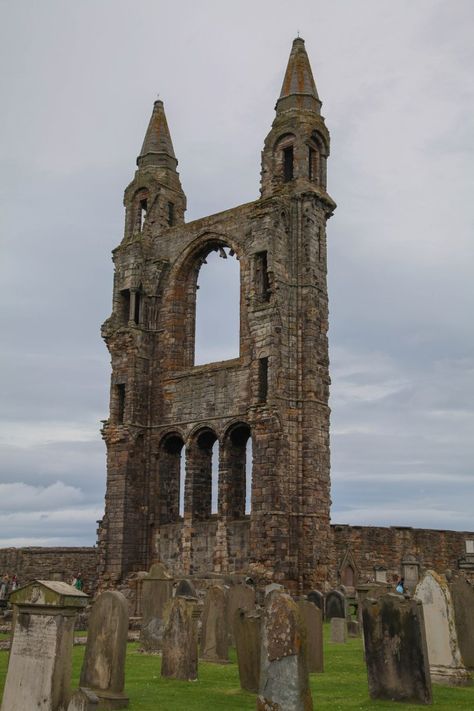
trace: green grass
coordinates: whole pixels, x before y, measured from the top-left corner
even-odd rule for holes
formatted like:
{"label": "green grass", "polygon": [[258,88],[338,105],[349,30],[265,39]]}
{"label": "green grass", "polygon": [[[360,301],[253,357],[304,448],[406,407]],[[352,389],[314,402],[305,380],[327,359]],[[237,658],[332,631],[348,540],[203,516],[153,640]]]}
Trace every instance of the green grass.
{"label": "green grass", "polygon": [[[231,650],[231,663],[225,666],[199,663],[199,679],[195,682],[180,682],[161,678],[160,673],[161,658],[157,655],[143,655],[139,653],[137,644],[129,644],[127,658],[126,689],[131,700],[130,711],[154,711],[158,708],[162,711],[255,711],[256,697],[240,690],[236,663],[235,650]],[[331,711],[369,711],[373,709],[396,709],[397,704],[390,702],[373,702],[368,699],[367,678],[360,639],[350,639],[346,645],[331,645],[327,640],[328,630],[325,624],[325,673],[311,675],[311,685],[315,709]],[[434,685],[434,708],[440,711],[474,711],[474,686],[463,688],[451,688]],[[75,647],[73,653],[73,687],[77,687],[85,647]],[[3,689],[8,653],[0,651],[0,694]],[[406,711],[421,708],[411,704],[397,705]]]}

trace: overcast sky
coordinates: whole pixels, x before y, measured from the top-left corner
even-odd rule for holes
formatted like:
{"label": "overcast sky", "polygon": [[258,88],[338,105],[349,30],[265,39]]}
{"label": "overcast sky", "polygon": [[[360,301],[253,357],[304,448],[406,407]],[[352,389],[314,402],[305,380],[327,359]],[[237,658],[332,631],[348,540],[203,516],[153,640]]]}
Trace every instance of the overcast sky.
{"label": "overcast sky", "polygon": [[[305,41],[332,140],[327,186],[339,206],[328,226],[330,311],[333,522],[474,530],[473,240],[474,234],[474,3],[470,0],[292,0],[189,1],[131,0],[0,0],[0,92],[1,308],[0,545],[93,544],[105,490],[105,448],[99,434],[100,421],[108,416],[109,357],[98,331],[111,309],[112,275],[111,250],[121,241],[123,226],[122,191],[131,179],[155,98],[163,98],[188,204],[187,221],[258,198],[261,147],[271,124],[291,44],[298,30]],[[221,331],[222,344],[208,343],[209,354],[225,347],[230,334]],[[223,306],[234,297],[224,288],[218,297]]]}

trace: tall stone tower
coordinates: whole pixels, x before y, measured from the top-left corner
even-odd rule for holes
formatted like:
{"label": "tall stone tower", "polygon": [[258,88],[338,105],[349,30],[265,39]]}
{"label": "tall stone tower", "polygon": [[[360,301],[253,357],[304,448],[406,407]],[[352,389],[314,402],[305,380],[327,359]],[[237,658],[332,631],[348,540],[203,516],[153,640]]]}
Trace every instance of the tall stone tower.
{"label": "tall stone tower", "polygon": [[[262,152],[261,197],[255,201],[187,224],[183,223],[186,201],[176,170],[177,164],[161,100],[156,102],[132,182],[125,191],[125,235],[113,254],[115,266],[113,313],[101,329],[112,358],[110,416],[102,428],[109,455],[105,514],[99,529],[102,580],[114,582],[160,558],[177,573],[230,572],[264,568],[295,590],[303,590],[326,580],[330,553],[330,505],[328,311],[326,275],[326,221],[336,206],[326,191],[326,161],[329,154],[329,135],[320,112],[321,105],[302,38],[294,40],[274,118]],[[199,269],[212,250],[236,255],[240,266],[240,354],[236,359],[194,366],[196,289]],[[211,511],[212,453],[218,441],[218,513]],[[246,514],[245,491],[251,476],[251,511]],[[249,439],[252,444],[252,467],[245,460]],[[182,461],[185,465],[184,492],[179,490]]]}

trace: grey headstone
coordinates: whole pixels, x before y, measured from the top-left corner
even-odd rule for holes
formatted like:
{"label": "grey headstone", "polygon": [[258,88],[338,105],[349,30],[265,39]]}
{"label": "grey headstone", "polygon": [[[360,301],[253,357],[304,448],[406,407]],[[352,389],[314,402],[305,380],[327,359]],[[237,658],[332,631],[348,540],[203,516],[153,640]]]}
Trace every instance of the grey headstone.
{"label": "grey headstone", "polygon": [[323,672],[323,639],[322,612],[320,608],[308,600],[299,600],[297,604],[306,627],[307,639],[307,652],[308,668],[310,673]]}
{"label": "grey headstone", "polygon": [[466,667],[470,669],[474,669],[474,587],[464,578],[460,576],[450,580],[449,587],[451,594],[454,607],[455,620],[459,646],[463,661]]}
{"label": "grey headstone", "polygon": [[333,590],[326,594],[325,603],[325,619],[329,620],[334,617],[338,618],[342,618],[346,616],[346,611],[345,598],[344,594],[337,590]]}
{"label": "grey headstone", "polygon": [[430,671],[432,682],[456,686],[471,684],[471,677],[464,664],[459,647],[451,595],[446,579],[433,571],[427,571],[416,588],[414,597],[422,602],[423,606]]}
{"label": "grey headstone", "polygon": [[88,596],[64,582],[37,580],[13,592],[10,596],[10,601],[15,607],[15,622],[1,709],[5,711],[56,711],[67,707],[70,695],[70,688],[74,626],[75,619],[78,609],[82,608],[88,603]]}
{"label": "grey headstone", "polygon": [[432,704],[432,694],[422,606],[418,601],[390,593],[376,599],[366,598],[362,604],[365,656],[367,668],[370,698],[415,703]]}
{"label": "grey headstone", "polygon": [[266,596],[262,635],[260,684],[256,710],[263,711],[270,709],[290,711],[312,711],[313,706],[310,688],[306,651],[306,633],[303,620],[296,604],[287,594],[276,591]]}
{"label": "grey headstone", "polygon": [[330,642],[335,643],[347,643],[347,622],[345,618],[332,617],[330,621]]}
{"label": "grey headstone", "polygon": [[152,565],[148,574],[142,581],[142,596],[141,600],[142,622],[140,637],[140,643],[143,650],[147,652],[156,652],[161,650],[163,630],[163,613],[164,607],[171,598],[173,590],[173,581],[165,566],[161,563],[157,563]]}
{"label": "grey headstone", "polygon": [[227,627],[229,635],[229,643],[233,644],[234,640],[233,629],[233,624],[235,613],[238,609],[247,610],[251,610],[255,609],[255,589],[244,583],[240,583],[229,587],[227,595]]}
{"label": "grey headstone", "polygon": [[164,612],[164,619],[165,623],[163,637],[161,676],[190,681],[198,678],[198,655],[197,626],[194,611],[196,603],[189,599],[182,597],[175,597],[166,604]]}
{"label": "grey headstone", "polygon": [[347,626],[348,636],[351,637],[358,637],[361,635],[361,631],[360,624],[359,622],[353,619],[347,619]]}
{"label": "grey headstone", "polygon": [[67,709],[67,711],[94,711],[98,709],[99,699],[91,690],[85,688],[81,688],[73,694],[69,702]]}
{"label": "grey headstone", "polygon": [[323,593],[317,590],[313,590],[308,593],[307,598],[310,602],[316,605],[322,612],[324,617],[324,597]]}
{"label": "grey headstone", "polygon": [[128,635],[128,605],[124,596],[119,591],[108,591],[101,594],[94,603],[90,615],[87,642],[80,680],[80,686],[91,690],[99,697],[101,704],[112,709],[128,707],[129,699],[124,692],[126,647]]}
{"label": "grey headstone", "polygon": [[214,585],[209,587],[206,595],[202,617],[201,638],[200,655],[203,660],[221,663],[228,663],[228,640],[227,617],[227,607],[226,590],[220,586]]}
{"label": "grey headstone", "polygon": [[257,610],[244,610],[240,609],[235,611],[233,625],[241,688],[253,693],[257,693],[259,686],[261,641],[261,630],[262,618],[261,611]]}
{"label": "grey headstone", "polygon": [[175,597],[198,598],[197,592],[194,586],[189,579],[181,579],[177,584],[174,593]]}

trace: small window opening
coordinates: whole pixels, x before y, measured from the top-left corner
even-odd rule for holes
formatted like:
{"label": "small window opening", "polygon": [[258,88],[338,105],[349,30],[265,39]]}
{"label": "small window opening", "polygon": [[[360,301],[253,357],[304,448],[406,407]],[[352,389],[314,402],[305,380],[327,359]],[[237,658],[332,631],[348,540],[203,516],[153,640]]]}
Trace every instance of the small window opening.
{"label": "small window opening", "polygon": [[135,325],[140,323],[141,311],[141,296],[140,291],[136,291],[135,293],[134,312],[134,321]]}
{"label": "small window opening", "polygon": [[125,408],[125,399],[126,393],[125,384],[116,384],[117,409],[117,424],[123,424],[124,420]]}
{"label": "small window opening", "polygon": [[257,293],[261,300],[268,301],[270,297],[270,288],[268,272],[268,267],[267,252],[265,251],[256,254],[256,283]]}
{"label": "small window opening", "polygon": [[121,319],[122,323],[128,323],[130,316],[130,301],[131,299],[130,290],[127,289],[120,292],[121,310]]}
{"label": "small window opening", "polygon": [[216,514],[218,511],[218,477],[219,455],[219,444],[217,439],[213,445],[212,449],[211,462],[212,477],[211,482],[211,514]]}
{"label": "small window opening", "polygon": [[139,203],[139,227],[140,231],[142,231],[144,226],[145,221],[147,212],[147,199],[142,199]]}
{"label": "small window opening", "polygon": [[308,174],[309,180],[313,180],[314,176],[314,156],[315,152],[313,148],[309,147],[308,150]]}
{"label": "small window opening", "polygon": [[258,393],[258,398],[260,403],[264,403],[267,402],[268,390],[268,357],[264,357],[259,359],[259,370]]}
{"label": "small window opening", "polygon": [[168,202],[168,225],[172,227],[175,223],[175,207],[173,203],[172,202]]}
{"label": "small window opening", "polygon": [[293,153],[293,146],[289,146],[283,149],[283,166],[284,182],[288,182],[293,180],[293,160],[294,162]]}

